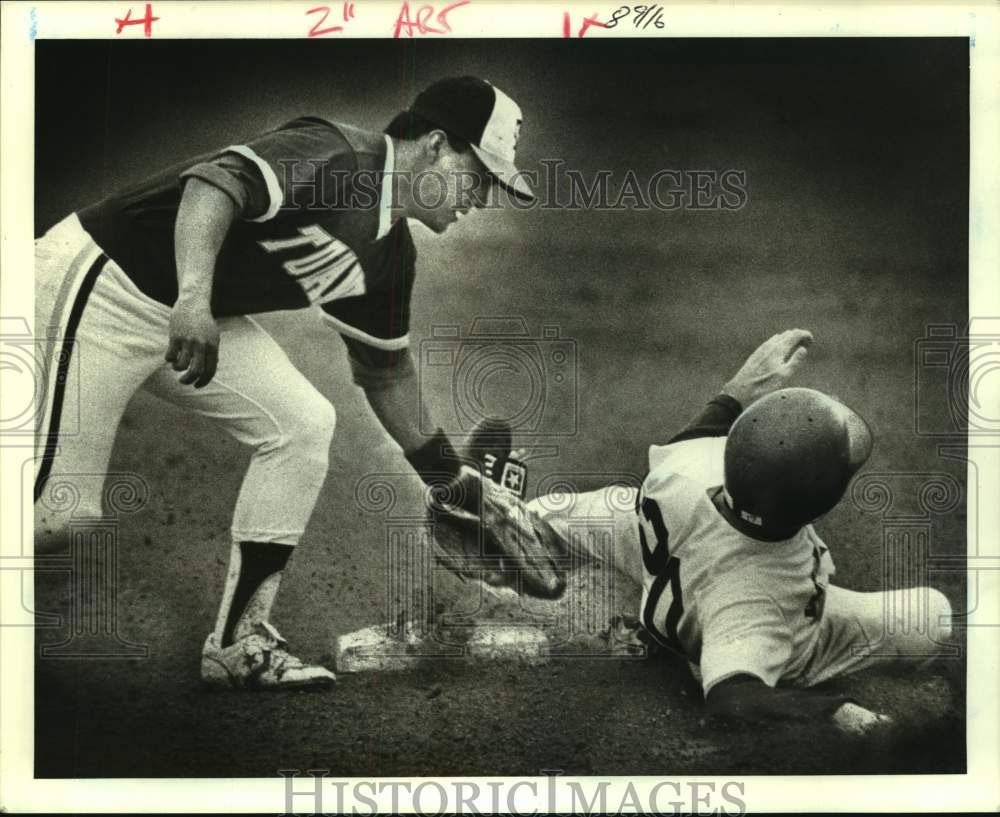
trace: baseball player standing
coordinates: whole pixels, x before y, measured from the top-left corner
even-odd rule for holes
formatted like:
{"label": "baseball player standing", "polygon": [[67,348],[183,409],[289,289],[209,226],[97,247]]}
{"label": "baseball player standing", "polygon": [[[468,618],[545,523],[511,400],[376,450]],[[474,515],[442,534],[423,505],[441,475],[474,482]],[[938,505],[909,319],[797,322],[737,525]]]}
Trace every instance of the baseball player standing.
{"label": "baseball player standing", "polygon": [[699,416],[665,446],[650,446],[650,469],[639,490],[615,486],[574,496],[541,497],[528,504],[574,547],[597,544],[601,537],[573,536],[574,529],[586,531],[588,523],[614,524],[614,566],[643,588],[638,622],[657,642],[687,657],[698,668],[710,712],[747,720],[794,719],[814,721],[828,716],[846,733],[863,734],[888,720],[844,697],[803,689],[885,660],[931,660],[950,636],[951,609],[944,594],[924,586],[884,592],[858,593],[830,583],[835,569],[828,549],[810,523],[837,505],[854,473],[867,461],[873,443],[870,429],[857,413],[816,390],[783,387],[805,359],[812,334],[798,329],[776,335],[760,346]]}
{"label": "baseball player standing", "polygon": [[[334,407],[296,370],[278,344],[249,315],[264,311],[315,308],[346,343],[355,382],[362,387],[377,417],[425,481],[458,467],[443,457],[444,432],[429,439],[418,432],[419,400],[407,333],[416,254],[407,219],[414,219],[438,234],[486,200],[491,183],[524,200],[533,196],[513,165],[522,112],[509,96],[482,79],[458,76],[431,84],[378,135],[316,117],[302,117],[254,138],[175,165],[66,217],[36,242],[36,332],[47,332],[47,391],[36,434],[36,547],[65,546],[67,520],[46,501],[46,489],[70,481],[79,493],[78,514],[101,515],[103,489],[73,475],[106,473],[117,426],[130,397],[141,385],[175,405],[205,417],[254,450],[233,514],[231,559],[216,625],[203,644],[202,678],[221,685],[271,687],[329,684],[334,676],[291,655],[269,619],[284,568],[309,519],[326,473],[335,420]],[[79,434],[60,436],[60,423],[70,410],[79,415]]]}

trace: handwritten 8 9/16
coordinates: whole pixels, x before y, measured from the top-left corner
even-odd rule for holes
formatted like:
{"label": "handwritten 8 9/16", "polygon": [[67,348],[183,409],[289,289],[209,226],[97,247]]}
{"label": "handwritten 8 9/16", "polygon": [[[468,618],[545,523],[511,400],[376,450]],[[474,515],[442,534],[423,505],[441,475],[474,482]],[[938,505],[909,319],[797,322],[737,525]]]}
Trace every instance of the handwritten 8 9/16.
{"label": "handwritten 8 9/16", "polygon": [[617,8],[605,25],[609,29],[617,26],[618,22],[631,14],[633,26],[637,29],[646,29],[651,25],[657,29],[663,29],[665,25],[663,18],[663,7],[659,5],[645,5],[623,6]]}

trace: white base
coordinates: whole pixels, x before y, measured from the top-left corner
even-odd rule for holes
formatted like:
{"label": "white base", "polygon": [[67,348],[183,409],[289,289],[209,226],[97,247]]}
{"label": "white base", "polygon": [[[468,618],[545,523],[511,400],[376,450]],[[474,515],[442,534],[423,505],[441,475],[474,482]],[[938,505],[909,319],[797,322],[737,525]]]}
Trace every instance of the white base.
{"label": "white base", "polygon": [[464,644],[440,642],[430,633],[424,633],[408,622],[401,630],[390,631],[385,625],[373,626],[338,636],[335,643],[335,665],[337,673],[353,673],[375,671],[396,671],[412,669],[436,660],[510,661],[535,665],[547,662],[549,657],[549,639],[541,629],[529,626],[515,626],[508,624],[483,622],[475,625],[470,631]]}
{"label": "white base", "polygon": [[545,663],[549,657],[548,653],[549,641],[547,635],[540,629],[528,626],[494,625],[480,625],[474,628],[466,645],[466,655],[477,661],[512,660],[532,664]]}

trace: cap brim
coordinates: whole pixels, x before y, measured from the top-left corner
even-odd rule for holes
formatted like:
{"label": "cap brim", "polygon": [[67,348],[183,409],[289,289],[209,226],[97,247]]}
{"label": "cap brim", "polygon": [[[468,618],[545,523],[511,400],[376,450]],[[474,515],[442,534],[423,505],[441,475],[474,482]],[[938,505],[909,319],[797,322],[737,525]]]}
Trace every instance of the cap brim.
{"label": "cap brim", "polygon": [[522,174],[512,162],[492,154],[473,144],[472,149],[483,164],[505,189],[522,200],[533,202],[536,198],[524,179]]}

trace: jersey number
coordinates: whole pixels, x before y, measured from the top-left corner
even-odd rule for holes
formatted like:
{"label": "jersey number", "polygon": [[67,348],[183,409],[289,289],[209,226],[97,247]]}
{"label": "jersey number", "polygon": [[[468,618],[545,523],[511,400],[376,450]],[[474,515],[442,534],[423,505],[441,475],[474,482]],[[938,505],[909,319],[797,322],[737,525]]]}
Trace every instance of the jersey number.
{"label": "jersey number", "polygon": [[[684,652],[677,633],[678,624],[683,613],[683,600],[680,582],[680,561],[669,553],[669,533],[664,522],[660,506],[652,499],[647,497],[641,500],[640,509],[642,515],[652,527],[655,540],[651,549],[641,519],[638,526],[644,566],[647,572],[655,577],[648,594],[642,617],[644,626],[652,634],[658,637],[670,648],[680,653]],[[657,628],[655,620],[656,607],[668,583],[671,591],[671,601],[662,630]]]}

